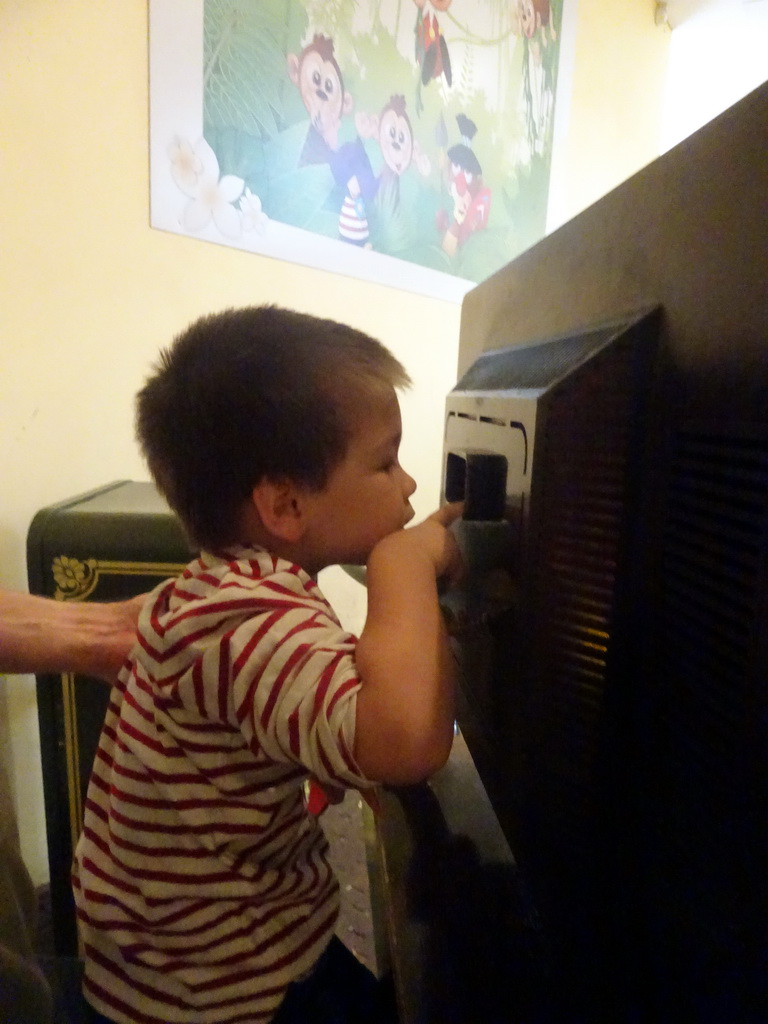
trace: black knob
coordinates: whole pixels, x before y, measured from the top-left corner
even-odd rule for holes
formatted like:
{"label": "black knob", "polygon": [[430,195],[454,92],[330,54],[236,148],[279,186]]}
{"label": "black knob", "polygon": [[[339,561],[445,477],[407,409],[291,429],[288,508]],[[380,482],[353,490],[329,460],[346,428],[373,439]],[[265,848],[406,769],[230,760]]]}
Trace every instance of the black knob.
{"label": "black knob", "polygon": [[506,501],[507,458],[501,454],[490,452],[470,452],[466,452],[466,471],[464,500],[465,504],[463,516],[465,520],[480,521],[503,520]]}

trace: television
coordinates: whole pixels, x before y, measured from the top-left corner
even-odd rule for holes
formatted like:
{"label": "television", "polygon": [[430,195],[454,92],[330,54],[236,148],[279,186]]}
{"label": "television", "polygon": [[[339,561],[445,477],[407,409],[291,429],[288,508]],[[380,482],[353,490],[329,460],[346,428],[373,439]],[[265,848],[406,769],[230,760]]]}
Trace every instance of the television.
{"label": "television", "polygon": [[527,922],[539,983],[527,1018],[559,1024],[692,1022],[746,1024],[768,1021],[768,329],[768,234],[766,230],[768,89],[765,85],[466,295],[462,311],[459,381],[446,400],[443,488],[447,500],[465,498],[468,510],[457,531],[471,570],[462,593],[444,600],[460,657],[459,725],[509,843],[532,909]]}

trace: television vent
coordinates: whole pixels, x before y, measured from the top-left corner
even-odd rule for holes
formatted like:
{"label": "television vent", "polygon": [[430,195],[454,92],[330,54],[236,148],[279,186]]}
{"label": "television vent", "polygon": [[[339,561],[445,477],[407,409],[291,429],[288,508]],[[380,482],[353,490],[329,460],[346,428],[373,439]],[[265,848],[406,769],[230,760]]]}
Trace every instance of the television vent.
{"label": "television vent", "polygon": [[491,351],[481,355],[455,387],[455,391],[518,390],[538,390],[550,387],[603,347],[628,325],[618,327],[614,324],[588,332],[542,343]]}
{"label": "television vent", "polygon": [[765,863],[768,858],[768,723],[765,712],[767,666],[760,662],[758,643],[765,609],[766,537],[768,521],[768,441],[686,432],[677,436],[672,459],[664,526],[654,665],[648,683],[646,843],[654,877],[653,926],[661,936],[677,936],[675,948],[660,948],[660,957],[692,980],[701,970],[688,950],[697,950],[733,977],[735,1003],[739,984],[747,990],[765,990],[764,957],[768,956]]}
{"label": "television vent", "polygon": [[750,669],[757,632],[757,596],[768,516],[768,442],[683,434],[679,437],[671,469],[662,563],[663,614],[660,619],[660,631],[666,654],[663,659],[664,672],[681,681],[681,691],[665,706],[670,725],[702,745],[698,760],[707,761],[714,751],[731,751],[730,767],[716,755],[710,784],[721,786],[725,782],[723,771],[738,770],[746,736],[752,734],[762,695],[755,691],[755,678]]}
{"label": "television vent", "polygon": [[561,837],[556,843],[588,858],[589,836],[594,828],[596,759],[600,756],[605,714],[605,698],[613,652],[613,632],[619,572],[628,530],[628,469],[634,438],[632,427],[636,406],[632,400],[633,366],[631,349],[616,346],[611,355],[611,389],[600,388],[601,369],[586,367],[577,387],[565,390],[550,407],[543,445],[569,455],[551,466],[539,492],[540,517],[534,564],[537,592],[535,619],[539,629],[533,643],[533,682],[529,708],[529,757],[532,796]]}

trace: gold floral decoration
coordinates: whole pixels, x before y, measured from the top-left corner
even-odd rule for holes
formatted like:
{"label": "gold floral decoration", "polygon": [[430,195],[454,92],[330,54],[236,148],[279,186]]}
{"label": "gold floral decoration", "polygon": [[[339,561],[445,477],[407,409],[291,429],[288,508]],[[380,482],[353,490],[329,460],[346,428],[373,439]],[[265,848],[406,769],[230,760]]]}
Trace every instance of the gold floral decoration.
{"label": "gold floral decoration", "polygon": [[53,575],[57,588],[55,596],[58,600],[76,599],[87,595],[93,587],[95,580],[94,572],[97,564],[93,558],[83,561],[63,555],[54,558],[52,568]]}

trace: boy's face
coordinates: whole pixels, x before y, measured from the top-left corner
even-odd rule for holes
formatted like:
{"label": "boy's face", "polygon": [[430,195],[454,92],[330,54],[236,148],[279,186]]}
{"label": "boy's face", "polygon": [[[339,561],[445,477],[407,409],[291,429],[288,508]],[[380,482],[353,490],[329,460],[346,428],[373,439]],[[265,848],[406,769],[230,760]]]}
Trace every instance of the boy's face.
{"label": "boy's face", "polygon": [[405,526],[414,514],[409,500],[416,488],[415,481],[399,466],[398,455],[401,433],[400,409],[394,388],[387,393],[378,394],[367,400],[356,419],[356,427],[345,458],[331,473],[324,489],[304,494],[308,525],[303,540],[305,551],[304,568],[311,572],[332,564],[364,564],[377,541]]}

